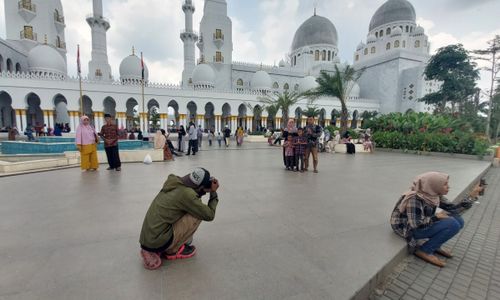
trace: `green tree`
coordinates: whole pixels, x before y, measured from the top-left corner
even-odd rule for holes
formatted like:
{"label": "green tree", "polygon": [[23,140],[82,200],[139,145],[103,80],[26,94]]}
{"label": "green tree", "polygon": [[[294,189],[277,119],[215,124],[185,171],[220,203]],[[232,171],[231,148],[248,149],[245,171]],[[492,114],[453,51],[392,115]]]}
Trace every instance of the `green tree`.
{"label": "green tree", "polygon": [[500,35],[496,35],[492,40],[488,41],[489,46],[485,49],[472,51],[477,55],[478,55],[477,59],[490,63],[490,67],[482,68],[487,71],[491,74],[491,78],[488,103],[489,108],[487,114],[486,135],[491,142],[491,136],[490,132],[492,119],[492,115],[494,108],[495,86],[497,82],[500,69],[500,60],[499,56],[500,52]]}
{"label": "green tree", "polygon": [[[273,105],[267,105],[263,108],[267,111],[268,115],[268,120],[273,120],[271,123],[272,128],[275,128],[275,119],[276,115],[279,110],[279,109],[277,106]],[[268,124],[265,124],[266,128]]]}
{"label": "green tree", "polygon": [[150,111],[150,121],[151,129],[153,129],[156,133],[156,130],[159,130],[160,126],[160,115],[157,108],[155,107],[153,107]]}
{"label": "green tree", "polygon": [[348,65],[344,69],[340,70],[336,64],[334,74],[331,75],[326,72],[322,71],[319,78],[317,79],[318,87],[305,93],[305,95],[311,99],[315,99],[322,96],[335,97],[339,99],[341,103],[341,131],[343,132],[347,131],[348,111],[347,104],[347,100],[354,85],[354,83],[358,81],[364,70],[357,70]]}
{"label": "green tree", "polygon": [[493,137],[495,145],[498,141],[498,139],[500,132],[500,86],[498,86],[492,101],[491,117],[490,128],[493,133]]}
{"label": "green tree", "polygon": [[283,124],[287,124],[289,116],[289,111],[292,106],[296,104],[303,99],[303,94],[295,92],[284,91],[283,93],[276,93],[268,94],[262,97],[259,97],[259,100],[267,106],[275,106],[277,109],[282,111],[283,120]]}
{"label": "green tree", "polygon": [[427,104],[437,106],[436,111],[441,113],[445,112],[447,103],[451,103],[453,113],[456,106],[462,107],[467,100],[475,93],[475,83],[479,78],[479,72],[468,51],[464,49],[460,43],[456,45],[451,45],[438,49],[437,53],[431,58],[424,72],[426,80],[435,80],[442,83],[440,90],[429,94],[418,100]]}

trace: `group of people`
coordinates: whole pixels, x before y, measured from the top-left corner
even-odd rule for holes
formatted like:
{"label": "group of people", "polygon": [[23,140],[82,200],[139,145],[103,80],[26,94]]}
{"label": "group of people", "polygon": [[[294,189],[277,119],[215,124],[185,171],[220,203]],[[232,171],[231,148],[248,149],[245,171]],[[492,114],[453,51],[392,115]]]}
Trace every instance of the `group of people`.
{"label": "group of people", "polygon": [[312,154],[313,160],[313,172],[318,174],[318,140],[322,133],[322,129],[319,125],[315,125],[313,116],[307,119],[307,125],[303,128],[297,128],[293,119],[288,119],[287,127],[283,132],[283,138],[285,142],[283,144],[283,159],[286,170],[298,172],[308,171],[310,157]]}

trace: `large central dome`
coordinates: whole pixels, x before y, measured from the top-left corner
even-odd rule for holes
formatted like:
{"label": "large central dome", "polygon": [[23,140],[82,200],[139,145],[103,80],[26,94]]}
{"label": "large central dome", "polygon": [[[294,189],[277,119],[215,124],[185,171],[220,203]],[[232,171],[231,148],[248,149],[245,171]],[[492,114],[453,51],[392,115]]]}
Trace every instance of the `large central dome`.
{"label": "large central dome", "polygon": [[294,51],[305,46],[308,46],[320,44],[326,44],[330,45],[337,46],[338,42],[338,38],[337,31],[335,27],[331,21],[324,17],[314,15],[303,23],[298,29],[295,34],[292,45],[292,51]]}
{"label": "large central dome", "polygon": [[405,0],[389,0],[381,6],[376,12],[372,18],[370,24],[369,31],[386,24],[398,21],[407,21],[416,22],[416,15],[415,10],[413,6],[409,1]]}

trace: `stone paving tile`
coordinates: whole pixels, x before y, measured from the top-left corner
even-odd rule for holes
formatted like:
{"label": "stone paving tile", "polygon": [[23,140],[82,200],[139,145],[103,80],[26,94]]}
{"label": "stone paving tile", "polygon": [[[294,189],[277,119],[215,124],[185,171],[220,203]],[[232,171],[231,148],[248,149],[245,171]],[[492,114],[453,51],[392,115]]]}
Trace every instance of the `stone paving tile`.
{"label": "stone paving tile", "polygon": [[374,293],[370,298],[375,300],[398,299],[421,299],[471,300],[500,299],[500,169],[491,169],[487,175],[488,188],[484,196],[467,212],[463,216],[465,220],[465,228],[453,239],[447,243],[446,247],[452,249],[455,256],[452,260],[448,258],[446,267],[441,269],[426,263],[416,257],[410,256],[391,274],[383,285],[385,290],[377,290],[380,295]]}

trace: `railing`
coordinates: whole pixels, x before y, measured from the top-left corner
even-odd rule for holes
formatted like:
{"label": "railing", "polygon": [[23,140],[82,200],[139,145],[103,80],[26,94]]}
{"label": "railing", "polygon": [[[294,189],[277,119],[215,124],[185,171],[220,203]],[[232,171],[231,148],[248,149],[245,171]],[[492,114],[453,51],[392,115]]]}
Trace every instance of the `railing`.
{"label": "railing", "polygon": [[30,11],[34,13],[36,13],[36,5],[31,3],[31,1],[21,0],[18,3],[18,8],[20,9],[24,9]]}
{"label": "railing", "polygon": [[199,36],[198,32],[193,30],[182,29],[180,33],[182,34],[185,33],[189,33],[194,34],[198,36]]}
{"label": "railing", "polygon": [[37,33],[35,33],[31,31],[21,30],[20,33],[20,39],[27,39],[35,41],[37,41]]}
{"label": "railing", "polygon": [[90,19],[91,18],[99,20],[102,20],[108,23],[111,23],[108,21],[110,20],[102,16],[96,16],[93,14],[88,14],[86,17],[86,19]]}
{"label": "railing", "polygon": [[55,44],[57,48],[64,49],[66,50],[66,43],[62,41],[58,40],[56,40]]}
{"label": "railing", "polygon": [[216,40],[224,40],[224,34],[220,34],[214,33],[213,35],[213,39]]}
{"label": "railing", "polygon": [[60,23],[65,24],[65,20],[64,17],[59,15],[58,13],[54,12],[54,18],[55,22],[56,22]]}

